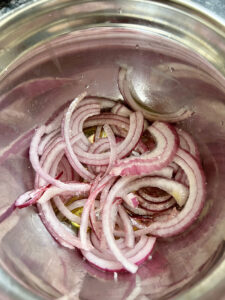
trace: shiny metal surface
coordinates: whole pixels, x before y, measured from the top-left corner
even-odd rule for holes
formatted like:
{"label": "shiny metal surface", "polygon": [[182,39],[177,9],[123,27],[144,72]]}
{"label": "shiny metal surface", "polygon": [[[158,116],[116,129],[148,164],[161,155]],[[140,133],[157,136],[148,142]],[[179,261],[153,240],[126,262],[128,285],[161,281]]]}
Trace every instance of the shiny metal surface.
{"label": "shiny metal surface", "polygon": [[[200,222],[194,227],[193,232],[166,243],[161,243],[152,261],[140,272],[139,277],[121,276],[118,283],[89,267],[77,256],[57,246],[45,231],[33,210],[18,213],[1,228],[0,262],[4,269],[15,277],[16,283],[2,271],[0,275],[1,296],[5,299],[52,299],[74,290],[76,295],[72,294],[69,299],[96,299],[95,292],[99,291],[97,297],[102,299],[107,292],[107,300],[121,299],[139,291],[135,299],[143,300],[148,299],[221,299],[225,294],[224,226],[225,214],[224,197],[225,189],[223,185],[225,170],[224,152],[225,138],[224,122],[225,118],[224,87],[225,65],[225,28],[222,20],[211,15],[190,1],[145,1],[139,0],[102,1],[43,0],[15,11],[0,19],[0,88],[1,94],[30,78],[50,76],[71,76],[79,83],[77,87],[58,91],[41,98],[33,99],[23,95],[18,99],[12,99],[12,103],[0,103],[0,153],[4,152],[10,143],[33,127],[45,121],[58,105],[90,84],[90,92],[116,97],[118,92],[116,87],[117,61],[127,62],[134,65],[137,72],[138,91],[149,105],[162,109],[171,109],[187,104],[196,109],[195,117],[190,121],[185,122],[181,125],[192,133],[199,142],[208,179],[208,197],[205,211]],[[2,200],[1,209],[32,184],[31,180],[32,176],[26,156],[15,153],[0,164],[0,188]],[[65,262],[69,275],[65,287],[62,283],[63,264],[59,258]],[[153,274],[154,263],[159,274]],[[218,12],[218,0],[213,7]],[[49,267],[43,270],[43,261]],[[151,87],[151,97],[146,85]],[[42,255],[40,243],[46,254]],[[113,295],[114,289],[118,291],[117,296]],[[28,292],[23,286],[31,288]],[[206,0],[204,6],[209,7]],[[165,260],[170,263],[164,265]]]}

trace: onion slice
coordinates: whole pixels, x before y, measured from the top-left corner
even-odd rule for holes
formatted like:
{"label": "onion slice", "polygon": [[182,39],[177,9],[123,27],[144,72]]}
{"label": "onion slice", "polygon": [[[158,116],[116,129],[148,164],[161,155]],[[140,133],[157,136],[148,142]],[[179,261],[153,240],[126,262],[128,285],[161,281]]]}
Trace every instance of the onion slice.
{"label": "onion slice", "polygon": [[166,123],[160,122],[154,122],[153,125],[148,128],[149,132],[152,134],[156,141],[156,147],[152,152],[148,152],[143,154],[138,157],[129,157],[122,160],[117,163],[111,171],[110,174],[115,176],[142,175],[149,174],[154,171],[160,170],[169,164],[173,159],[176,152],[178,148],[178,137],[176,132],[172,126]]}
{"label": "onion slice", "polygon": [[176,122],[187,119],[188,118],[194,113],[185,107],[183,108],[182,108],[176,112],[168,113],[161,113],[151,110],[150,111],[148,107],[144,107],[140,104],[144,102],[138,99],[140,98],[136,95],[136,94],[132,83],[130,79],[130,75],[132,71],[132,68],[129,68],[121,67],[119,73],[119,88],[122,95],[127,104],[134,110],[137,111],[141,111],[146,119],[152,121],[158,120],[159,121],[172,122]]}
{"label": "onion slice", "polygon": [[187,176],[189,183],[189,195],[186,203],[184,207],[178,214],[178,215],[167,222],[156,222],[150,225],[147,229],[135,231],[135,236],[139,236],[143,234],[147,234],[150,233],[156,236],[165,237],[169,237],[182,232],[195,221],[201,210],[203,206],[205,198],[205,179],[204,174],[201,167],[199,163],[193,156],[181,149],[179,149],[173,161],[180,166],[184,171]]}

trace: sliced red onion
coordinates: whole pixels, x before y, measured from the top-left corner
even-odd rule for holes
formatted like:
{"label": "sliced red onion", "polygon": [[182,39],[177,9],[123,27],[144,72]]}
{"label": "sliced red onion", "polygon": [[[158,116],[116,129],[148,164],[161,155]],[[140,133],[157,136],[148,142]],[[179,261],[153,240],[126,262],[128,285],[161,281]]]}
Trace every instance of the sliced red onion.
{"label": "sliced red onion", "polygon": [[[87,235],[88,223],[89,215],[91,208],[94,203],[97,196],[102,190],[108,182],[112,177],[111,176],[107,176],[102,180],[101,180],[95,190],[91,192],[86,203],[83,209],[81,222],[80,229],[80,236],[83,247],[87,249],[88,247],[87,243],[88,243]],[[89,249],[91,249],[90,246]]]}
{"label": "sliced red onion", "polygon": [[139,203],[138,199],[136,195],[132,193],[130,193],[128,194],[123,196],[123,200],[130,206],[134,208],[136,208],[137,207]]}
{"label": "sliced red onion", "polygon": [[167,201],[171,198],[171,195],[163,193],[165,194],[163,195],[157,195],[157,196],[154,194],[155,192],[154,188],[150,188],[144,189],[145,188],[138,190],[138,194],[147,201],[151,202],[152,203],[159,203]]}
{"label": "sliced red onion", "polygon": [[[135,273],[137,270],[137,266],[126,258],[125,256],[118,247],[115,240],[111,226],[110,219],[111,221],[111,210],[114,200],[116,197],[119,191],[127,184],[133,180],[129,176],[129,178],[125,177],[117,181],[111,189],[105,202],[105,203],[102,216],[102,222],[104,235],[106,239],[108,246],[115,257],[124,267],[126,269],[132,273]],[[90,258],[89,256],[88,261]],[[84,254],[87,255],[87,253]]]}
{"label": "sliced red onion", "polygon": [[[142,131],[143,127],[143,117],[141,113],[137,112],[138,113],[132,113],[130,117],[130,127],[128,133],[126,137],[119,145],[116,150],[117,150],[117,154],[118,158],[121,158],[125,156],[133,150],[138,143],[141,136]],[[87,164],[96,165],[106,165],[110,162],[109,161],[110,152],[108,152],[100,154],[95,154],[87,152],[82,151],[82,149],[76,149],[76,153],[78,156],[80,161]]]}
{"label": "sliced red onion", "polygon": [[156,212],[150,211],[142,207],[138,207],[140,206],[134,208],[134,207],[127,204],[128,203],[123,203],[124,207],[130,212],[132,213],[132,215],[138,216],[136,215],[143,216],[153,216],[155,213]]}
{"label": "sliced red onion", "polygon": [[[72,249],[75,247],[79,248],[83,248],[79,238],[75,236],[69,228],[58,220],[54,212],[50,202],[49,201],[43,204],[38,204],[39,214],[42,220],[42,221],[49,232],[55,239],[58,242],[65,247]],[[90,241],[89,243],[87,242],[88,247],[86,249],[88,250],[90,247]]]}
{"label": "sliced red onion", "polygon": [[147,226],[144,222],[140,222],[139,218],[134,217],[130,217],[130,218],[132,225],[139,229],[143,229],[147,227]]}
{"label": "sliced red onion", "polygon": [[66,207],[71,211],[74,210],[78,208],[80,208],[84,206],[87,200],[88,199],[80,199],[82,200],[77,200],[72,203]]}
{"label": "sliced red onion", "polygon": [[173,168],[174,173],[176,173],[178,169],[179,168],[177,164],[173,162],[172,161],[169,165],[169,167]]}
{"label": "sliced red onion", "polygon": [[112,99],[104,97],[94,96],[86,96],[84,100],[79,106],[88,104],[96,104],[96,103],[101,106],[99,107],[104,110],[107,109],[111,109],[115,104],[118,100],[116,99]]}
{"label": "sliced red onion", "polygon": [[119,102],[116,104],[115,105],[111,110],[112,113],[122,116],[127,117],[129,117],[132,112],[130,109],[129,109],[124,105],[123,105]]}
{"label": "sliced red onion", "polygon": [[200,161],[200,157],[197,145],[196,144],[192,137],[185,131],[182,129],[178,128],[176,129],[180,139],[183,140],[183,144],[181,143],[180,147],[184,150],[186,150],[192,154],[198,161]]}
{"label": "sliced red onion", "polygon": [[183,184],[188,186],[188,182],[187,177],[184,171],[180,168],[179,168],[175,176],[175,180]]}
{"label": "sliced red onion", "polygon": [[128,118],[110,113],[104,113],[97,116],[91,117],[84,123],[84,129],[90,127],[98,126],[102,126],[106,124],[111,125],[117,126],[128,131],[129,127],[129,118]]}
{"label": "sliced red onion", "polygon": [[[166,192],[172,196],[175,199],[179,206],[183,206],[187,200],[189,192],[187,188],[184,185],[173,180],[159,177],[143,177],[141,178],[133,181],[131,185],[131,187],[127,187],[123,189],[123,191],[118,194],[118,196],[123,197],[123,195],[129,194],[130,192],[134,190],[136,191],[144,187],[156,187]],[[138,201],[143,204],[144,201],[143,201],[139,196]],[[147,203],[145,207],[146,209],[147,207]]]}
{"label": "sliced red onion", "polygon": [[122,206],[120,204],[118,210],[119,213],[124,226],[125,236],[125,243],[128,248],[133,248],[134,246],[135,241],[134,237],[134,233],[132,225],[128,216],[126,212]]}
{"label": "sliced red onion", "polygon": [[204,174],[200,165],[190,154],[181,149],[179,149],[173,161],[178,164],[182,168],[186,174],[188,178],[189,184],[189,196],[185,205],[178,215],[167,222],[156,222],[150,225],[147,229],[135,231],[135,235],[138,236],[150,233],[157,236],[166,237],[172,236],[181,232],[193,223],[196,219],[199,214],[204,203],[205,197],[205,179]]}
{"label": "sliced red onion", "polygon": [[[38,154],[38,146],[40,142],[41,137],[44,135],[45,131],[45,126],[42,126],[38,129],[37,129],[35,134],[31,142],[30,149],[30,159],[32,166],[39,176],[40,176],[49,183],[50,183],[62,189],[80,193],[82,192],[86,192],[90,189],[90,185],[89,184],[81,183],[64,183],[56,179],[55,179],[47,173],[43,169],[40,165]],[[64,143],[58,143],[59,152],[60,152],[65,148]]]}
{"label": "sliced red onion", "polygon": [[148,129],[155,139],[156,141],[156,148],[151,152],[142,154],[140,157],[132,157],[126,158],[117,163],[110,173],[115,176],[122,175],[120,176],[135,175],[139,175],[150,174],[151,172],[159,170],[166,166],[171,162],[172,162],[173,158],[176,153],[178,146],[178,137],[175,131],[171,125],[161,122],[154,122],[154,124],[148,128]]}
{"label": "sliced red onion", "polygon": [[[113,271],[119,271],[124,269],[124,266],[120,263],[113,260],[107,260],[103,259],[95,254],[91,252],[83,251],[81,251],[84,256],[86,259],[97,267],[104,270]],[[151,237],[147,238],[147,241],[144,246],[142,246],[141,250],[136,252],[136,254],[131,257],[128,258],[135,267],[136,270],[137,268],[136,264],[137,265],[141,264],[144,260],[148,258],[154,246],[155,242],[155,238]],[[102,254],[96,253],[100,255]]]}
{"label": "sliced red onion", "polygon": [[[84,147],[90,145],[90,143],[88,139],[83,132],[83,125],[86,119],[87,119],[92,116],[98,115],[100,112],[100,105],[98,104],[92,104],[90,105],[84,105],[75,110],[72,115],[71,124],[71,136],[75,136],[80,133],[82,133],[82,138],[81,142],[85,145],[82,146],[82,149],[88,149]],[[79,144],[75,145],[78,147],[81,147],[80,142],[79,140]]]}
{"label": "sliced red onion", "polygon": [[[168,237],[179,233],[195,221],[204,203],[205,193],[204,175],[201,169],[198,149],[192,138],[185,131],[177,129],[166,123],[158,121],[149,126],[141,111],[153,121],[155,117],[173,121],[182,119],[190,115],[190,111],[181,110],[177,113],[161,114],[156,112],[146,111],[138,105],[129,76],[129,72],[125,66],[119,73],[119,87],[123,96],[130,106],[134,105],[138,111],[133,112],[121,103],[109,99],[98,97],[86,97],[86,93],[81,94],[70,103],[67,108],[63,105],[59,111],[53,115],[45,125],[37,129],[30,146],[30,160],[36,172],[35,189],[20,196],[15,202],[0,218],[0,222],[13,212],[16,207],[20,208],[36,204],[43,222],[50,234],[62,245],[71,249],[77,246],[91,263],[105,270],[126,270],[132,273],[137,272],[137,265],[146,259],[152,250],[155,243],[155,238],[146,236],[150,234],[161,237]],[[71,228],[64,223],[65,217],[68,221],[78,223],[79,231],[78,236]],[[75,201],[67,206],[69,200],[75,195],[81,195],[85,199]],[[81,217],[73,214],[72,209],[83,208]],[[157,194],[152,188],[162,191],[167,194]],[[107,138],[100,138],[103,128]],[[177,202],[183,209],[178,211],[175,206]],[[54,210],[55,205],[58,210],[56,217]],[[92,132],[91,139],[87,133]]]}
{"label": "sliced red onion", "polygon": [[116,141],[115,136],[112,130],[109,125],[105,124],[104,127],[103,127],[108,139],[110,147],[110,152],[109,163],[106,171],[105,172],[106,176],[107,175],[113,166],[117,159]]}
{"label": "sliced red onion", "polygon": [[97,126],[96,131],[94,138],[95,143],[97,141],[101,138],[102,126]]}
{"label": "sliced red onion", "polygon": [[75,109],[79,103],[86,95],[86,93],[84,93],[75,98],[74,100],[70,105],[65,115],[63,125],[62,123],[62,128],[63,136],[65,141],[66,147],[65,149],[66,155],[70,163],[75,170],[79,175],[85,179],[90,180],[94,179],[94,175],[87,170],[81,163],[78,159],[76,155],[73,150],[71,142],[71,130],[70,121],[73,113]]}
{"label": "sliced red onion", "polygon": [[116,177],[112,177],[114,178],[111,178],[107,184],[105,186],[102,191],[100,199],[100,209],[101,211],[103,207],[106,199],[107,199],[108,194],[110,189],[116,180]]}
{"label": "sliced red onion", "polygon": [[[60,131],[57,129],[48,134],[44,137],[42,139],[38,147],[38,154],[41,155],[42,155],[45,149],[45,148],[49,146],[50,143],[51,145],[52,140],[58,137],[60,137],[59,135]],[[45,131],[46,133],[46,130]]]}
{"label": "sliced red onion", "polygon": [[71,212],[68,208],[69,207],[66,207],[61,198],[62,197],[56,196],[54,198],[54,202],[60,213],[69,220],[69,221],[74,222],[78,224],[80,224],[81,220],[81,218],[72,213]]}
{"label": "sliced red onion", "polygon": [[[161,221],[166,222],[167,222],[175,217],[179,214],[179,209],[178,211],[176,207],[174,207],[169,209],[165,211],[164,211],[159,214],[155,214],[152,219],[152,221],[157,222],[155,221],[159,222],[157,221],[163,222]],[[144,227],[147,228],[147,227],[148,226]]]}
{"label": "sliced red onion", "polygon": [[[73,181],[74,179],[74,172],[70,164],[65,156],[63,156],[59,163],[57,171],[57,173],[63,172],[63,174],[61,178],[62,181]],[[78,179],[78,176],[76,176],[77,178],[75,179]]]}
{"label": "sliced red onion", "polygon": [[74,192],[69,191],[67,191],[64,189],[58,188],[60,187],[53,186],[51,187],[50,187],[44,191],[44,192],[38,200],[38,203],[42,204],[47,202],[57,195],[71,195],[72,197],[73,193]]}
{"label": "sliced red onion", "polygon": [[189,118],[189,117],[194,113],[185,107],[184,107],[179,110],[175,112],[167,113],[161,113],[151,110],[147,107],[143,108],[144,107],[140,104],[144,102],[140,100],[138,104],[138,100],[139,98],[136,94],[133,87],[132,83],[130,79],[130,74],[132,70],[131,68],[129,69],[124,70],[124,68],[120,68],[121,77],[119,73],[119,83],[120,91],[124,99],[134,111],[141,111],[146,119],[151,121],[155,121],[176,122]]}
{"label": "sliced red onion", "polygon": [[[111,112],[120,116],[129,117],[132,112],[133,111],[129,109],[124,105],[119,102],[119,103],[116,104],[111,110]],[[144,120],[144,130],[146,130],[148,128],[149,124],[147,120]],[[122,133],[122,137],[124,135],[123,131],[120,129],[118,129],[121,136]]]}
{"label": "sliced red onion", "polygon": [[156,204],[150,203],[144,200],[143,198],[139,196],[138,199],[139,202],[141,207],[146,209],[150,211],[157,212],[165,211],[166,210],[170,208],[176,204],[176,203],[175,199],[171,198],[171,199],[167,201],[162,203],[158,203]]}
{"label": "sliced red onion", "polygon": [[29,206],[30,206],[36,203],[43,194],[44,192],[47,188],[47,186],[46,186],[33,190],[27,192],[18,197],[16,201],[15,202],[15,207],[22,208]]}

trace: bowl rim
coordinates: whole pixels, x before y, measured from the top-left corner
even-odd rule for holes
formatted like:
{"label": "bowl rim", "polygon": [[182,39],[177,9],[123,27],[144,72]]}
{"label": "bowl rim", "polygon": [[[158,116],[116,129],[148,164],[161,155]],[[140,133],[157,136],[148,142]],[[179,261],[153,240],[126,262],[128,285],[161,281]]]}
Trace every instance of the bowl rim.
{"label": "bowl rim", "polygon": [[[200,19],[207,20],[213,24],[213,28],[225,37],[225,19],[219,16],[205,7],[192,1],[186,0],[166,0],[168,1],[160,0],[156,1],[152,0],[139,0],[148,2],[157,3],[157,5],[162,5],[171,6],[179,10],[184,10],[190,14],[194,12]],[[173,298],[179,300],[199,299],[205,295],[210,291],[215,290],[225,279],[225,258],[221,263],[195,285],[194,285],[187,291],[182,292],[178,295]],[[36,295],[29,291],[14,279],[6,272],[0,267],[0,290],[4,291],[6,290],[13,297],[20,297],[14,299],[34,299],[41,300],[44,299]],[[44,5],[52,6],[56,3],[60,3],[60,0],[37,0],[27,4],[20,6],[5,14],[0,18],[0,28],[7,25],[12,23],[16,18],[20,19],[25,15],[29,14],[32,10]],[[13,290],[12,286],[16,286],[18,293]],[[89,0],[85,2],[95,2],[99,0]],[[62,2],[65,4],[70,2],[70,0]],[[225,293],[225,286],[224,291]]]}

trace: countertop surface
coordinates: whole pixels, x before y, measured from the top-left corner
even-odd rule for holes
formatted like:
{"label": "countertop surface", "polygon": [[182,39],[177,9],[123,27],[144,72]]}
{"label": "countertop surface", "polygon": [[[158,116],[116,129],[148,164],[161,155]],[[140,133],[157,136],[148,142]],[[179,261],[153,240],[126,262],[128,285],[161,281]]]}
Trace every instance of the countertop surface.
{"label": "countertop surface", "polygon": [[[217,15],[221,17],[225,20],[225,0],[184,0],[185,2],[196,3],[201,5],[205,8],[209,10]],[[3,14],[4,15],[19,7],[26,5],[29,3],[35,2],[39,0],[0,0],[0,18]]]}

